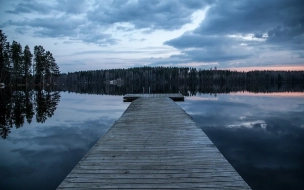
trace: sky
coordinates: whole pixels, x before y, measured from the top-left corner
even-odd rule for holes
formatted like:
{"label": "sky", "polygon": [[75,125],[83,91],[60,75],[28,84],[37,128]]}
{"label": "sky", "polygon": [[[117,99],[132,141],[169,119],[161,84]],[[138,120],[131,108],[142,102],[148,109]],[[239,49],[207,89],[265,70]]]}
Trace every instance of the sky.
{"label": "sky", "polygon": [[41,45],[53,54],[62,72],[72,72],[82,70],[88,70],[126,68],[144,66],[167,66],[190,67],[205,69],[212,68],[238,70],[304,70],[304,0],[177,0],[54,0],[50,1],[40,0],[0,0],[0,27],[11,42],[15,40],[23,46],[29,45],[32,51],[35,45]]}

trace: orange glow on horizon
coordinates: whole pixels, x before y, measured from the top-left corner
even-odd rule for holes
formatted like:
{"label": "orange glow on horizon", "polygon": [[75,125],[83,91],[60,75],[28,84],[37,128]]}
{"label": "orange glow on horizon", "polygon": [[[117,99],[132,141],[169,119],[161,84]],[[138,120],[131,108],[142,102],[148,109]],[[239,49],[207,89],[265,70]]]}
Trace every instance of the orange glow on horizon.
{"label": "orange glow on horizon", "polygon": [[255,96],[268,96],[285,97],[304,97],[304,92],[275,92],[271,93],[273,92],[265,93],[261,92],[257,93],[245,91],[243,92],[229,93],[233,95],[238,95]]}
{"label": "orange glow on horizon", "polygon": [[[257,70],[262,71],[260,70],[265,70],[282,71],[289,71],[287,70],[294,71],[304,71],[304,63],[302,67],[302,65],[290,66],[273,66],[257,67],[237,67],[229,68],[229,69],[233,71],[243,71],[245,72]],[[228,69],[228,68],[221,68],[223,69],[225,69],[223,70]]]}

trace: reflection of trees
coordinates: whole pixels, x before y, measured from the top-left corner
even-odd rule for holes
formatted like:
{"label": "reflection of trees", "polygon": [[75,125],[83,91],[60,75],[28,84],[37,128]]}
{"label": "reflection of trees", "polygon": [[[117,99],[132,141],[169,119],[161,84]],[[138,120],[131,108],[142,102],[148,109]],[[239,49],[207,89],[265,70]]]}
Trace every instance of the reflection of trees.
{"label": "reflection of trees", "polygon": [[25,106],[26,104],[25,110],[26,118],[28,123],[30,124],[35,113],[34,111],[33,96],[33,91],[28,92],[30,93],[26,93],[25,100]]}
{"label": "reflection of trees", "polygon": [[276,83],[274,84],[265,82],[265,83],[256,83],[251,84],[232,82],[228,84],[226,83],[215,82],[209,83],[202,83],[198,81],[193,80],[191,84],[178,83],[178,81],[173,81],[170,83],[151,83],[147,85],[142,82],[135,84],[125,84],[121,86],[99,83],[101,84],[75,83],[71,83],[63,85],[57,85],[60,90],[79,93],[84,94],[90,94],[113,95],[122,95],[130,93],[149,93],[149,87],[151,93],[177,93],[179,92],[186,96],[189,95],[196,95],[197,93],[214,95],[219,94],[231,93],[238,92],[242,92],[246,91],[254,93],[294,92],[304,92],[304,83]]}
{"label": "reflection of trees", "polygon": [[40,123],[44,123],[48,117],[52,117],[52,115],[53,115],[57,105],[60,100],[60,96],[59,92],[50,93],[48,90],[48,92],[42,91],[37,91],[36,94],[36,121]]}
{"label": "reflection of trees", "polygon": [[9,130],[14,127],[18,128],[22,127],[25,122],[30,124],[36,112],[36,120],[41,123],[45,122],[47,118],[52,117],[60,100],[60,95],[58,91],[54,92],[41,90],[35,91],[22,90],[14,91],[8,88],[0,90],[1,101],[0,99],[0,134],[2,138],[6,138],[11,131]]}

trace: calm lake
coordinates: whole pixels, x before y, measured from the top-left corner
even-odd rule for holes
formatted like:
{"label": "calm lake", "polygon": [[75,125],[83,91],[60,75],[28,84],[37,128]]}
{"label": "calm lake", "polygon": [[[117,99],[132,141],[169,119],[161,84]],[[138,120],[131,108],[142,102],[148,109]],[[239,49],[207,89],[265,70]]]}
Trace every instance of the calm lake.
{"label": "calm lake", "polygon": [[[123,113],[130,103],[124,103],[121,96],[99,95],[80,94],[64,92],[50,93],[40,93],[34,92],[28,97],[17,92],[14,96],[16,101],[10,102],[10,106],[1,103],[1,114],[0,163],[0,189],[55,189],[86,153]],[[177,102],[195,121],[209,137],[225,157],[253,189],[304,189],[304,93],[282,93],[264,94],[246,93],[222,94],[198,94],[194,96],[186,97],[185,102]],[[21,101],[18,96],[22,96],[26,99]],[[33,106],[32,112],[26,108]],[[12,107],[12,112],[7,108]]]}

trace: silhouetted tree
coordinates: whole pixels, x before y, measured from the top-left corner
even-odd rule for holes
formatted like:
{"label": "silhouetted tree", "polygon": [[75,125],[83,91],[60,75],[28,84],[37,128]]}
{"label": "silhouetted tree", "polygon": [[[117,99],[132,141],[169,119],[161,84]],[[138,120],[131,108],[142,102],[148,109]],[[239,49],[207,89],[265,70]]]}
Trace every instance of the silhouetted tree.
{"label": "silhouetted tree", "polygon": [[0,83],[7,83],[9,82],[10,72],[10,66],[9,53],[10,49],[9,44],[7,41],[7,38],[5,34],[0,29]]}
{"label": "silhouetted tree", "polygon": [[[25,46],[23,51],[21,44],[15,41],[13,41],[11,45],[7,42],[7,38],[5,34],[0,29],[0,83],[10,84],[16,86],[20,84],[28,84],[29,82],[33,82],[37,84],[44,85],[46,76],[48,83],[53,83],[55,77],[56,77],[60,74],[58,66],[51,52],[47,51],[47,53],[41,45],[34,47],[34,65],[32,62],[33,54],[32,54],[28,45]],[[28,79],[32,79],[31,67],[34,66],[33,72],[35,79],[34,81]]]}
{"label": "silhouetted tree", "polygon": [[13,73],[12,73],[14,84],[17,85],[19,81],[20,83],[20,78],[22,71],[23,65],[23,61],[22,56],[23,58],[22,51],[22,47],[18,42],[14,41],[10,47],[11,57],[11,61],[13,64]]}
{"label": "silhouetted tree", "polygon": [[29,83],[28,82],[28,78],[30,77],[32,62],[33,54],[32,54],[28,45],[26,45],[23,52],[23,73],[25,80],[25,84]]}
{"label": "silhouetted tree", "polygon": [[39,45],[34,47],[34,53],[35,71],[35,83],[38,84],[44,83],[44,77],[46,69],[46,60],[45,51],[43,47]]}

